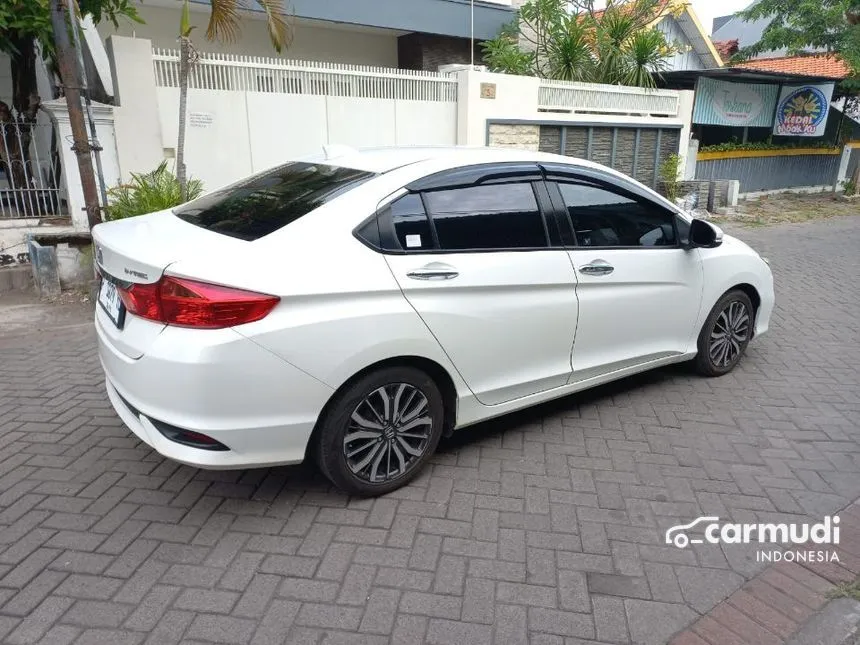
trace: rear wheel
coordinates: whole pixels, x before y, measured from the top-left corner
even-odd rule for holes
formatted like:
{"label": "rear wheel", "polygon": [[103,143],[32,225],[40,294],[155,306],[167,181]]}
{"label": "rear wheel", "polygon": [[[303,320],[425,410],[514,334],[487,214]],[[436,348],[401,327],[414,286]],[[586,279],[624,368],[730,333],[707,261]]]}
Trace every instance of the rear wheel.
{"label": "rear wheel", "polygon": [[444,408],[441,393],[433,380],[422,371],[408,367],[391,367],[373,372],[359,379],[344,390],[333,403],[321,421],[317,455],[321,470],[338,487],[349,493],[364,496],[381,495],[401,487],[414,478],[436,449],[443,430]]}
{"label": "rear wheel", "polygon": [[698,372],[707,376],[721,376],[732,371],[742,358],[752,337],[754,318],[754,308],[748,295],[739,289],[726,293],[714,306],[701,331],[698,341],[698,352],[695,363]]}

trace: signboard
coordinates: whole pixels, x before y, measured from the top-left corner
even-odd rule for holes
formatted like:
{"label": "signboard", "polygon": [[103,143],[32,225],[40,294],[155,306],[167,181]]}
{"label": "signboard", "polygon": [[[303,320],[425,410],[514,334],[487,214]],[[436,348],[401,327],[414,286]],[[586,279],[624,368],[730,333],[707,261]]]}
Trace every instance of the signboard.
{"label": "signboard", "polygon": [[496,83],[481,83],[480,88],[480,94],[481,98],[488,99],[496,99]]}
{"label": "signboard", "polygon": [[828,113],[834,87],[833,83],[797,86],[784,86],[780,94],[776,112],[773,134],[787,136],[819,137],[825,134]]}
{"label": "signboard", "polygon": [[189,126],[194,127],[207,128],[213,124],[214,117],[211,113],[191,112],[189,115]]}
{"label": "signboard", "polygon": [[778,85],[751,84],[721,81],[703,77],[698,80],[693,118],[693,123],[707,125],[715,125],[741,127],[771,127],[778,94]]}

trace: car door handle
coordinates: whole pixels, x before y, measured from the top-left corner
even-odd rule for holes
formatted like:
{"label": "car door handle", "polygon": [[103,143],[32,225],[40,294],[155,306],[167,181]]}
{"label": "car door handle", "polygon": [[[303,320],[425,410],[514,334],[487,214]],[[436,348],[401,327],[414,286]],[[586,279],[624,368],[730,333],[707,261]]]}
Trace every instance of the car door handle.
{"label": "car door handle", "polygon": [[611,274],[614,270],[613,266],[602,260],[596,260],[579,268],[580,273],[596,276],[602,276]]}
{"label": "car door handle", "polygon": [[433,263],[408,272],[407,276],[412,279],[421,280],[449,280],[457,277],[459,273],[455,268],[445,264],[439,263]]}

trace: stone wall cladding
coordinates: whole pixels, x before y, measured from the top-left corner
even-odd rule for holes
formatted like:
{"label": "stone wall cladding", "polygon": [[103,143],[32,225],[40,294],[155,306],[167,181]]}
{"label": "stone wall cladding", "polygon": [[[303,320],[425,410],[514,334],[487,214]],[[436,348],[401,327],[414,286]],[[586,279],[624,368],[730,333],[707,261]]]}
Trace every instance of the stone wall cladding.
{"label": "stone wall cladding", "polygon": [[540,151],[541,131],[541,126],[537,125],[519,124],[514,125],[502,124],[491,124],[489,130],[489,145],[493,147],[502,147],[513,148],[536,151]]}
{"label": "stone wall cladding", "polygon": [[[540,150],[593,161],[611,167],[630,176],[651,187],[655,182],[655,156],[657,152],[657,142],[658,128],[639,127],[638,153],[637,144],[636,127],[577,126],[542,125],[540,131]],[[680,134],[678,130],[665,128],[660,131],[660,151],[657,168],[667,156],[677,152]],[[615,136],[614,157],[613,161],[613,136]],[[591,139],[589,145],[589,130],[591,130]],[[564,141],[564,150],[560,149]]]}
{"label": "stone wall cladding", "polygon": [[539,131],[539,151],[549,153],[560,154],[561,138],[561,127],[553,126],[540,126]]}

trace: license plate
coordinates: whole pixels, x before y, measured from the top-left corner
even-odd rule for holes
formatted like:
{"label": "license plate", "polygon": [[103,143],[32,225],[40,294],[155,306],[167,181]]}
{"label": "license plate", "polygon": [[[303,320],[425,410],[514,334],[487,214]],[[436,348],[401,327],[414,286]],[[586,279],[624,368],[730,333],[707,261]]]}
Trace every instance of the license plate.
{"label": "license plate", "polygon": [[121,329],[124,320],[125,308],[118,292],[115,284],[107,280],[103,279],[100,286],[98,301],[100,305],[115,325]]}

